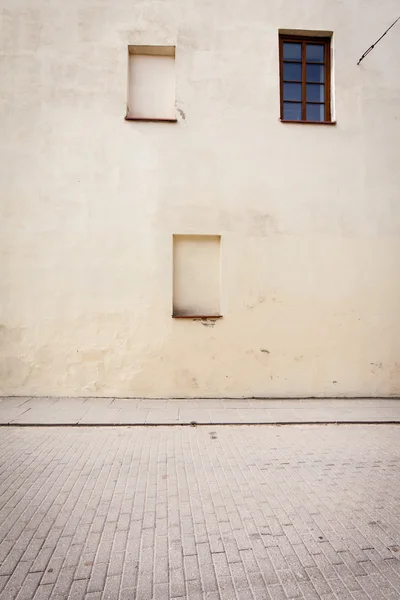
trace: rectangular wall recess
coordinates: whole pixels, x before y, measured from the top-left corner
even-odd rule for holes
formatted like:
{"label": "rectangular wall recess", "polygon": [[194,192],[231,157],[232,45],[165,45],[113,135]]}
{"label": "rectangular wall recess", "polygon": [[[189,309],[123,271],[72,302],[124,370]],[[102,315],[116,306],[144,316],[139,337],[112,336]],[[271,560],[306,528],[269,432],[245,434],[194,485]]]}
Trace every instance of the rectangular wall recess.
{"label": "rectangular wall recess", "polygon": [[212,235],[173,235],[173,316],[177,318],[200,317],[220,317],[220,236]]}
{"label": "rectangular wall recess", "polygon": [[128,120],[176,121],[175,96],[175,46],[128,46],[129,54],[127,116]]}

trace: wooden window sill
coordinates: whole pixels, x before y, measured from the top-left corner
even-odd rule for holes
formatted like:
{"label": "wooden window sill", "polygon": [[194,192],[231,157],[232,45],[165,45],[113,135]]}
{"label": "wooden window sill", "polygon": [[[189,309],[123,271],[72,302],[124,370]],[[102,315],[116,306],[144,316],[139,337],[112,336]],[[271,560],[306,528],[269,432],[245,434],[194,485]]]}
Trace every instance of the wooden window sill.
{"label": "wooden window sill", "polygon": [[316,121],[296,120],[288,120],[280,119],[281,123],[298,124],[320,125],[328,125],[333,126],[337,124],[337,122],[335,121]]}
{"label": "wooden window sill", "polygon": [[221,319],[223,315],[178,315],[172,314],[172,318],[177,319],[189,319],[206,320],[210,320]]}
{"label": "wooden window sill", "polygon": [[172,119],[164,118],[151,118],[141,117],[125,116],[125,120],[128,121],[132,121],[153,122],[161,122],[174,123],[178,122],[177,118],[170,118]]}

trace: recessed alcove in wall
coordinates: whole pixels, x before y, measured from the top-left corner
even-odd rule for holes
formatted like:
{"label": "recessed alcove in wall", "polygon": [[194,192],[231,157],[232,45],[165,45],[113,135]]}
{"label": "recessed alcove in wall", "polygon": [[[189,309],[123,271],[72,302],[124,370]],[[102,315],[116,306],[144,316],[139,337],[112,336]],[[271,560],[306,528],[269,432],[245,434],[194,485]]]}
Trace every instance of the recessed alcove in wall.
{"label": "recessed alcove in wall", "polygon": [[221,237],[217,235],[173,235],[173,316],[177,318],[200,317],[220,317],[220,245]]}
{"label": "recessed alcove in wall", "polygon": [[128,83],[127,120],[171,121],[176,122],[175,95],[175,46],[143,46],[133,45],[128,47],[129,54]]}

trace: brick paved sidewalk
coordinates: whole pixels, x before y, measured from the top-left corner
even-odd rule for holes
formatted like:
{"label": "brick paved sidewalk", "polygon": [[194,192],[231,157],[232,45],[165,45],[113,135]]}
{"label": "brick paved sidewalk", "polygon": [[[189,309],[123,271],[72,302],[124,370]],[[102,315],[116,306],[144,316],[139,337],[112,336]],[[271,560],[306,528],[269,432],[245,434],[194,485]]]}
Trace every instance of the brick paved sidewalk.
{"label": "brick paved sidewalk", "polygon": [[400,423],[400,399],[394,399],[288,399],[276,400],[246,399],[188,399],[184,400],[95,398],[61,398],[49,397],[39,398],[12,397],[0,399],[0,425],[146,425],[172,425],[189,424],[194,421],[199,424],[310,423],[372,423],[383,422]]}
{"label": "brick paved sidewalk", "polygon": [[400,598],[400,427],[391,425],[299,426],[289,427],[260,426],[236,427],[2,428],[0,439],[0,599],[77,600],[286,600],[291,598],[333,600],[394,600]]}

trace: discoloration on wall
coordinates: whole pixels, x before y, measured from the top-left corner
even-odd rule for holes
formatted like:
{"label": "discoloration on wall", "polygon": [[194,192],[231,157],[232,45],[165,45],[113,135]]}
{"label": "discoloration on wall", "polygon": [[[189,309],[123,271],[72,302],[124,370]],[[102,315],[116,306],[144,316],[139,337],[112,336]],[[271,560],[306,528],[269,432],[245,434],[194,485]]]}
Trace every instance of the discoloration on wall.
{"label": "discoloration on wall", "polygon": [[0,381],[7,384],[7,389],[23,389],[26,384],[29,384],[29,378],[34,367],[28,362],[16,357],[3,357],[0,362]]}
{"label": "discoloration on wall", "polygon": [[259,305],[264,303],[266,300],[266,299],[263,295],[259,295],[258,298],[252,301],[246,303],[246,307],[248,310],[252,310]]}
{"label": "discoloration on wall", "polygon": [[205,319],[195,319],[193,320],[198,321],[204,326],[213,328],[215,325],[217,321],[217,319],[207,318],[203,318]]}
{"label": "discoloration on wall", "polygon": [[[400,36],[392,35],[357,68],[359,54],[387,27],[388,15],[396,12],[398,0],[384,0],[378,5],[358,0],[348,4],[319,0],[255,1],[250,8],[242,0],[234,0],[228,12],[225,4],[177,0],[134,3],[124,0],[99,5],[93,0],[65,4],[2,0],[1,25],[0,99],[2,186],[0,247],[1,257],[0,393],[13,395],[202,396],[400,396],[400,242],[399,164]],[[334,101],[336,127],[283,125],[279,120],[278,31],[281,27],[334,31]],[[217,322],[171,318],[172,290],[172,239],[172,234],[221,235],[220,292],[222,318]],[[179,122],[172,125],[124,122],[126,106],[128,45],[176,46],[176,93]]]}

